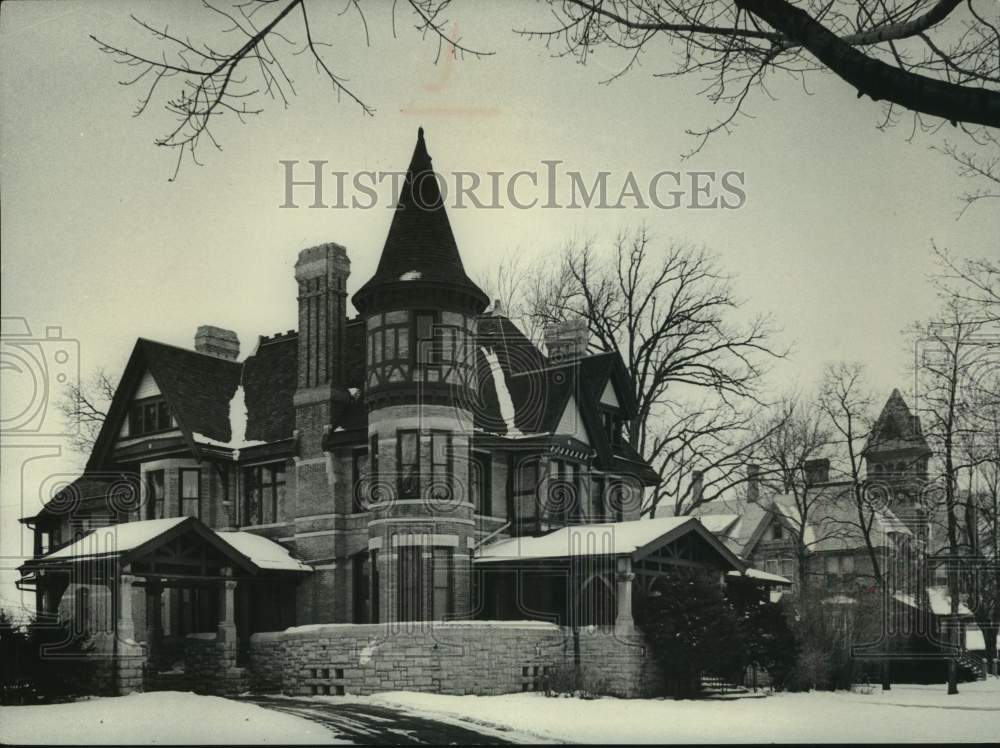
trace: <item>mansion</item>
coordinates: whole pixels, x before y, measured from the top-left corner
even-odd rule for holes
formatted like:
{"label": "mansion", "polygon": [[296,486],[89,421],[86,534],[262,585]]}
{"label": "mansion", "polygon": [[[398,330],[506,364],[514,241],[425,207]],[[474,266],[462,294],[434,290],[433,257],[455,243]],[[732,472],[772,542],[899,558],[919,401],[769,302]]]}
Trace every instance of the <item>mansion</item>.
{"label": "mansion", "polygon": [[[590,352],[586,327],[569,323],[546,330],[545,352],[531,342],[467,275],[433,173],[421,129],[376,271],[351,297],[357,316],[348,316],[349,252],[334,242],[302,250],[295,265],[299,329],[260,338],[245,358],[235,333],[209,325],[198,328],[193,350],[142,339],[136,342],[83,475],[24,521],[35,533],[35,557],[23,565],[20,586],[36,593],[39,613],[65,614],[104,635],[118,660],[116,691],[151,687],[150,676],[183,660],[188,676],[243,689],[246,677],[272,678],[297,692],[369,691],[384,686],[474,689],[433,682],[423,671],[396,682],[366,653],[377,626],[413,622],[508,622],[521,643],[501,654],[515,659],[498,674],[500,691],[521,689],[553,660],[532,637],[585,626],[616,632],[619,643],[632,636],[632,586],[649,585],[676,565],[700,568],[713,575],[744,574],[747,565],[696,518],[638,519],[642,495],[659,477],[623,437],[623,425],[637,414],[631,377],[618,354]],[[616,677],[632,677],[606,653],[594,657]],[[318,651],[301,642],[315,636],[328,637]],[[486,633],[476,646],[504,638]]]}

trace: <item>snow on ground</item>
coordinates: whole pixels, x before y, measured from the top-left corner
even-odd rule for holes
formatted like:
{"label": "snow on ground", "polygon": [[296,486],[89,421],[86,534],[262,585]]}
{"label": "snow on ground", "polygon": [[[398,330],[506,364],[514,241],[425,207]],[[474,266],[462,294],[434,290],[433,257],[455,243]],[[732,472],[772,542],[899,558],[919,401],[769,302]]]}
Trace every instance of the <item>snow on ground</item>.
{"label": "snow on ground", "polygon": [[119,697],[92,698],[64,704],[0,707],[0,744],[214,744],[218,745],[332,743],[339,742],[329,730],[308,720],[249,704],[216,697],[177,692],[157,692]]}
{"label": "snow on ground", "polygon": [[779,694],[757,699],[681,701],[652,699],[645,700],[548,698],[536,693],[483,697],[394,692],[368,697],[372,702],[403,707],[410,711],[431,718],[444,715],[486,722],[557,741],[593,743],[764,742],[969,742],[995,742],[1000,736],[1000,679],[993,678],[986,682],[961,684],[958,696],[947,696],[944,685],[894,685],[891,691]]}

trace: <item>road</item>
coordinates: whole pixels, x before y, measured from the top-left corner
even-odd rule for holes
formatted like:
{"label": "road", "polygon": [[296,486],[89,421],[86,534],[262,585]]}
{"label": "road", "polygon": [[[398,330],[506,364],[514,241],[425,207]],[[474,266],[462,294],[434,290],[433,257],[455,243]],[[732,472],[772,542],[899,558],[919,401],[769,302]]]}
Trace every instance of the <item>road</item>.
{"label": "road", "polygon": [[330,729],[333,737],[364,745],[391,744],[415,745],[428,744],[490,745],[509,744],[515,741],[476,731],[476,725],[471,723],[466,727],[409,714],[404,710],[367,704],[351,703],[340,703],[252,694],[239,699],[316,722]]}

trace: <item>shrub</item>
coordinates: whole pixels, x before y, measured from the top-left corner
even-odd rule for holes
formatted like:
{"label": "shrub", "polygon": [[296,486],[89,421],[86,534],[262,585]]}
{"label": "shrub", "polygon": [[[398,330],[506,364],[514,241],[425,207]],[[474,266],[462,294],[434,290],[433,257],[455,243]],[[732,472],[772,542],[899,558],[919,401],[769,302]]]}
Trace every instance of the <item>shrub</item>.
{"label": "shrub", "polygon": [[734,610],[726,600],[719,585],[699,571],[679,570],[669,576],[658,577],[651,594],[639,596],[636,607],[636,622],[644,634],[664,679],[663,686],[666,693],[677,698],[697,696],[702,675],[714,675],[733,681],[741,680],[745,659],[744,635],[740,630]]}
{"label": "shrub", "polygon": [[93,645],[88,636],[74,631],[70,623],[62,620],[36,619],[24,627],[14,623],[8,615],[0,610],[0,700],[4,703],[23,703],[66,700],[94,692],[98,660],[93,655]]}

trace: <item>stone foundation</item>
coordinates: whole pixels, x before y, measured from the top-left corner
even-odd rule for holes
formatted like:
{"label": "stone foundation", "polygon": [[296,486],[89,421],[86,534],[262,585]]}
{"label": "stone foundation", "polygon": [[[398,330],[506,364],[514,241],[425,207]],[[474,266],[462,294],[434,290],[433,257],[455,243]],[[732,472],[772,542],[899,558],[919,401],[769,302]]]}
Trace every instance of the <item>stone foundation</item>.
{"label": "stone foundation", "polygon": [[655,692],[658,679],[639,634],[622,635],[596,628],[580,630],[576,645],[571,630],[540,622],[497,622],[467,621],[402,624],[331,624],[299,627],[280,632],[254,634],[251,638],[250,686],[253,690],[277,692],[298,696],[355,694],[365,695],[383,691],[404,690],[452,694],[493,695],[543,689],[558,670],[582,668],[590,684],[599,684],[601,692],[626,697],[646,696]]}

